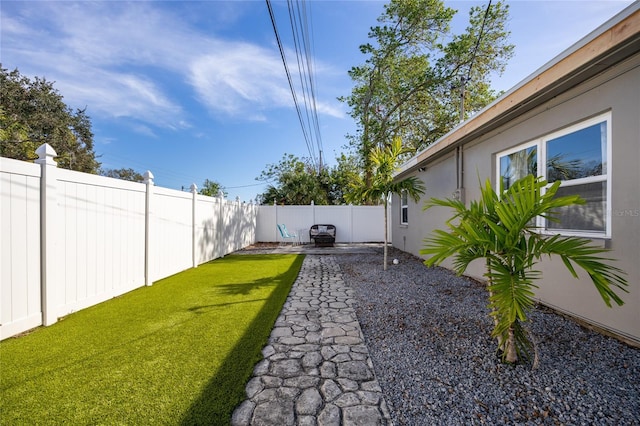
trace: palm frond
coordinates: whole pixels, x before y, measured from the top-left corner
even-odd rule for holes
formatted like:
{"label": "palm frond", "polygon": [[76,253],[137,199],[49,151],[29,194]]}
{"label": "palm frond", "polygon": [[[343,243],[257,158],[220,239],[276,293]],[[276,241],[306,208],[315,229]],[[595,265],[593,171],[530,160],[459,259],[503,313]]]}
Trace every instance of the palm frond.
{"label": "palm frond", "polygon": [[577,274],[573,265],[577,265],[587,273],[606,305],[610,307],[612,299],[618,306],[624,304],[623,300],[619,297],[612,287],[628,293],[625,272],[619,268],[609,264],[613,259],[601,256],[609,250],[593,246],[589,240],[582,238],[556,235],[540,242],[538,250],[541,254],[558,255],[571,274],[577,278]]}

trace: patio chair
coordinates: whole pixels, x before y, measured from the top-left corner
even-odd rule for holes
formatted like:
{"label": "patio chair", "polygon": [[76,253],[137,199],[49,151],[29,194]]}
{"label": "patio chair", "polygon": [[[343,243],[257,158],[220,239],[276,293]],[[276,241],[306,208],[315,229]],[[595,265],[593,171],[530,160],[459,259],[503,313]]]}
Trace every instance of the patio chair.
{"label": "patio chair", "polygon": [[310,240],[314,241],[316,247],[333,247],[335,242],[336,234],[336,226],[329,224],[315,224],[310,228],[309,232]]}
{"label": "patio chair", "polygon": [[298,244],[300,242],[299,239],[298,235],[295,233],[289,233],[287,229],[285,224],[277,224],[278,229],[282,238],[285,243],[287,239],[292,239],[292,245]]}

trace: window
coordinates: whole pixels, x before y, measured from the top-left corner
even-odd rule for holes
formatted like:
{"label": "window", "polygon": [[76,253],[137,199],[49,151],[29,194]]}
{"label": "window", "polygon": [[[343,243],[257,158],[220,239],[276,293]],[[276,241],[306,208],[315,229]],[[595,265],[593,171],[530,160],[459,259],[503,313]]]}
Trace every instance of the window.
{"label": "window", "polygon": [[610,226],[607,211],[610,201],[610,167],[609,162],[611,146],[611,115],[607,113],[509,150],[499,153],[497,157],[497,181],[501,189],[506,189],[516,180],[529,174],[544,177],[550,184],[558,180],[562,182],[557,194],[559,196],[578,194],[585,200],[586,204],[569,206],[558,210],[557,221],[546,221],[539,217],[537,225],[549,232],[597,237],[610,236]]}
{"label": "window", "polygon": [[408,194],[406,190],[402,190],[401,193],[400,200],[401,198],[400,207],[400,214],[401,218],[400,223],[403,224],[408,224]]}

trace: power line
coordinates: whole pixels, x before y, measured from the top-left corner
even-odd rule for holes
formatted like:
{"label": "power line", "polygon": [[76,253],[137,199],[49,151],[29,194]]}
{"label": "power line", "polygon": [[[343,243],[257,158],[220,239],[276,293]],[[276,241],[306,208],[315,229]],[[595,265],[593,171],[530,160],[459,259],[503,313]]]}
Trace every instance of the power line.
{"label": "power line", "polygon": [[[303,98],[307,126],[310,120],[309,113],[309,109],[307,93],[308,93],[308,88],[306,84],[306,80],[303,76],[303,72],[301,72],[304,66],[301,63],[301,44],[295,12],[292,9],[292,3],[288,0],[287,3],[289,14],[289,19],[293,36],[294,47],[298,69],[298,74],[302,91],[302,100]],[[311,140],[313,137],[309,128],[309,136],[311,145],[310,149],[311,158],[315,158],[315,154],[313,141]],[[305,127],[305,131],[307,131],[307,127]]]}
{"label": "power line", "polygon": [[[266,0],[267,6],[281,56],[303,134],[313,167],[320,169],[322,158],[322,143],[317,108],[315,81],[313,66],[312,46],[309,28],[309,19],[305,0],[299,1],[294,4],[292,0],[287,0],[288,9],[293,39],[301,91],[300,95],[304,104],[304,114],[295,89],[278,29],[270,0]],[[320,160],[320,165],[316,165],[316,146]]]}
{"label": "power line", "polygon": [[[311,129],[315,130],[315,140],[321,163],[322,146],[322,142],[317,111],[316,92],[316,83],[313,62],[312,30],[309,29],[311,19],[307,14],[307,8],[304,6],[307,1],[303,0],[296,3],[298,17],[297,22],[299,23],[301,36],[297,37],[303,41],[297,45],[302,45],[304,52],[303,56],[299,51],[299,46],[297,52],[298,57],[304,56],[304,60],[299,60],[298,62],[301,81],[305,81],[303,87],[305,90],[305,104],[308,108],[307,113],[307,118],[309,115],[309,107],[310,109],[312,123],[310,123],[308,118],[309,132],[313,134]],[[309,8],[309,16],[312,10]],[[296,21],[293,19],[292,24]]]}
{"label": "power line", "polygon": [[465,87],[466,83],[470,80],[471,76],[471,72],[475,61],[478,49],[482,38],[484,34],[484,30],[489,13],[491,5],[491,0],[489,0],[484,16],[481,27],[480,32],[476,41],[470,62],[466,77],[462,77],[461,86],[461,93],[460,122],[464,121],[465,109],[464,103],[465,99]]}

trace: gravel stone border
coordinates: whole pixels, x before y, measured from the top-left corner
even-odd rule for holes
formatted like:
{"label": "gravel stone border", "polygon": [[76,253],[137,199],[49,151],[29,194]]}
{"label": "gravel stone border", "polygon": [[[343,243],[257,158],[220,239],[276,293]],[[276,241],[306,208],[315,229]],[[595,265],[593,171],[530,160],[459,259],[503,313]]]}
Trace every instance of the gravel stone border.
{"label": "gravel stone border", "polygon": [[[345,282],[355,290],[357,316],[393,421],[397,425],[539,424],[550,425],[640,425],[640,349],[582,327],[573,321],[541,306],[532,313],[527,326],[535,338],[539,363],[535,370],[529,365],[510,366],[501,363],[495,353],[495,342],[488,336],[493,324],[488,315],[486,290],[481,283],[455,274],[445,268],[427,268],[418,257],[390,248],[388,271],[382,271],[382,248],[377,254],[344,254],[336,257]],[[391,263],[394,257],[399,260],[398,266]]]}

